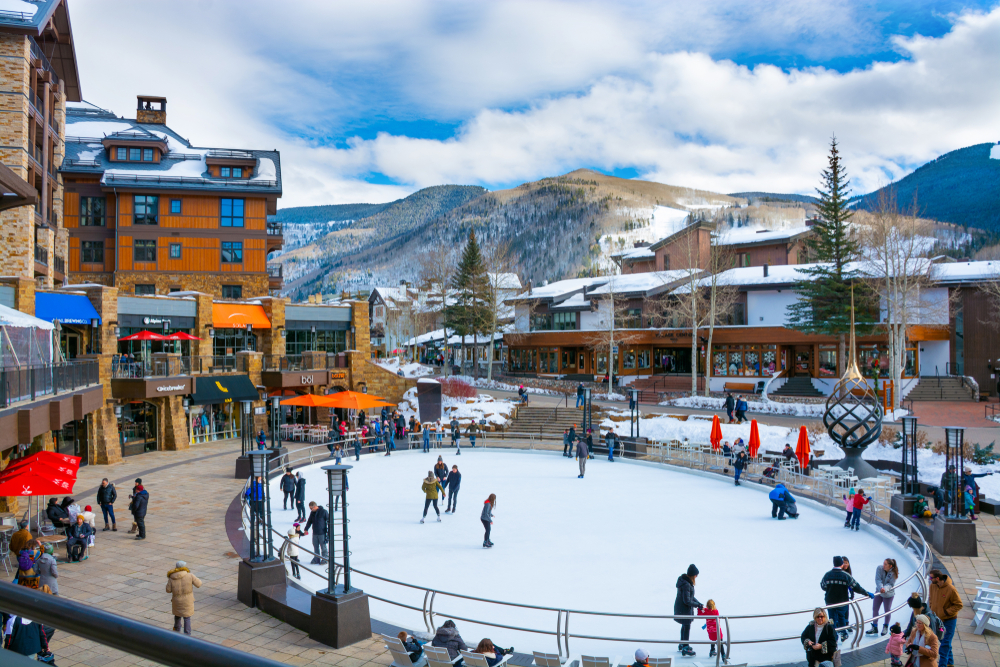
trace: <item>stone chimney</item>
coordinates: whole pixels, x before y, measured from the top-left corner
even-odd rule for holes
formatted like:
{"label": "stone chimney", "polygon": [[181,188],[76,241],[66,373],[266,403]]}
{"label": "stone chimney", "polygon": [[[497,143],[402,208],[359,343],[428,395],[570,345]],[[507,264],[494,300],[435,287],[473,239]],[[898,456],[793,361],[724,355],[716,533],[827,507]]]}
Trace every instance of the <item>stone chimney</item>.
{"label": "stone chimney", "polygon": [[166,124],[166,97],[137,95],[137,114],[136,118],[137,122],[145,124]]}

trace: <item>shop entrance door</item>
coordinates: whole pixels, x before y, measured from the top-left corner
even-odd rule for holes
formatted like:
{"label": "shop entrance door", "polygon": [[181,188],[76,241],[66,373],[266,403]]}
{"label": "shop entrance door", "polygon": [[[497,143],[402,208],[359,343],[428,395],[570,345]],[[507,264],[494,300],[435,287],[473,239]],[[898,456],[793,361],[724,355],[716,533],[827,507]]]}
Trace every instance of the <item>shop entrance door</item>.
{"label": "shop entrance door", "polygon": [[794,362],[792,374],[796,376],[812,376],[812,346],[796,346],[794,349]]}
{"label": "shop entrance door", "polygon": [[157,450],[157,409],[154,404],[143,401],[134,401],[124,406],[119,424],[123,457],[135,455]]}
{"label": "shop entrance door", "polygon": [[88,415],[84,420],[72,421],[65,424],[61,430],[54,432],[56,439],[56,451],[63,454],[80,457],[80,467],[88,464],[88,440],[87,421],[92,417]]}

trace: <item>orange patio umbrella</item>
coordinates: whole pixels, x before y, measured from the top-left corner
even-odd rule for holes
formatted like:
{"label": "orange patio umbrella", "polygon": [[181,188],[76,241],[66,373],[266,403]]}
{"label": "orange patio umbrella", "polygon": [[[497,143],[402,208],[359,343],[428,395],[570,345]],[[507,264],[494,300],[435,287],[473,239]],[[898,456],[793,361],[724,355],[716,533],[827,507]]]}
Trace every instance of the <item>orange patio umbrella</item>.
{"label": "orange patio umbrella", "polygon": [[280,401],[280,405],[308,407],[329,407],[328,400],[329,397],[325,396],[310,394],[307,394]]}
{"label": "orange patio umbrella", "polygon": [[751,422],[751,427],[748,446],[749,454],[751,458],[756,458],[759,449],[761,445],[757,422],[754,418]]}
{"label": "orange patio umbrella", "polygon": [[325,396],[326,401],[322,404],[327,407],[360,410],[376,407],[391,406],[396,404],[385,401],[382,397],[351,391],[344,391]]}
{"label": "orange patio umbrella", "polygon": [[713,451],[720,449],[720,444],[723,436],[722,434],[720,422],[718,415],[713,415],[710,439]]}
{"label": "orange patio umbrella", "polygon": [[802,469],[808,468],[810,450],[810,446],[806,427],[803,424],[800,428],[796,451],[796,457],[798,460]]}

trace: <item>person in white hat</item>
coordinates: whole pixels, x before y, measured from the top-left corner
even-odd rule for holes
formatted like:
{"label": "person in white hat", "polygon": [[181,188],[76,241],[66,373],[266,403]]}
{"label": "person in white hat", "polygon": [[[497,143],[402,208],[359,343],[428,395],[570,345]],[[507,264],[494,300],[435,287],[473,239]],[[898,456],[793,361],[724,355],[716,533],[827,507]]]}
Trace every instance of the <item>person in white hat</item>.
{"label": "person in white hat", "polygon": [[649,658],[648,654],[645,650],[640,648],[636,650],[634,655],[635,661],[631,667],[647,667]]}

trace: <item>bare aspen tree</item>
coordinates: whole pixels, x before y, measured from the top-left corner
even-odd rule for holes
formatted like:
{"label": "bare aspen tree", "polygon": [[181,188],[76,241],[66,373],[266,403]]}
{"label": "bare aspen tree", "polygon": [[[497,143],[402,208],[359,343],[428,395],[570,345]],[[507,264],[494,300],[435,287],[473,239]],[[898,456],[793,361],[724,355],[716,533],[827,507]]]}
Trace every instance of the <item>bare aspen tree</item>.
{"label": "bare aspen tree", "polygon": [[597,328],[585,337],[586,344],[595,351],[595,359],[606,350],[607,357],[608,393],[612,393],[616,368],[616,349],[620,346],[636,342],[640,337],[625,324],[630,315],[628,300],[620,290],[618,282],[617,265],[607,270],[608,283],[599,288],[600,293],[589,297],[598,314]]}
{"label": "bare aspen tree", "polygon": [[483,249],[483,259],[489,278],[489,282],[485,299],[487,315],[484,324],[484,332],[490,341],[489,346],[487,370],[487,379],[492,380],[494,338],[501,330],[500,322],[503,318],[503,314],[511,308],[504,303],[507,287],[504,282],[507,276],[515,272],[516,264],[516,259],[508,240],[501,240]]}
{"label": "bare aspen tree", "polygon": [[429,298],[439,299],[438,308],[428,308],[428,312],[434,313],[435,320],[440,321],[443,329],[442,352],[445,358],[445,364],[448,364],[448,334],[447,319],[445,314],[452,278],[454,274],[454,264],[450,253],[443,245],[429,249],[421,258],[420,279],[422,288],[426,290]]}

